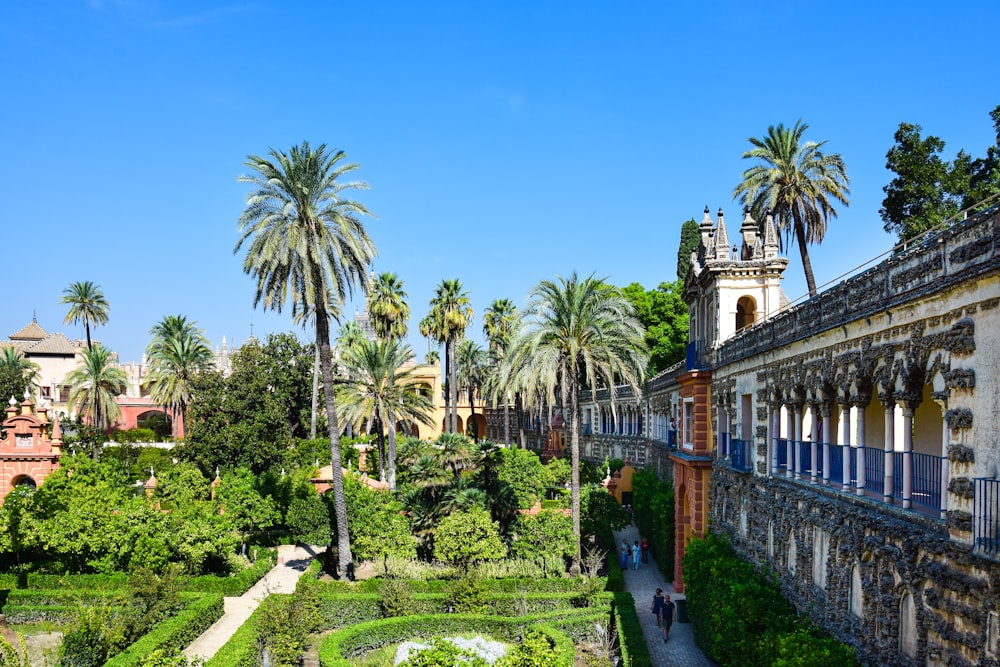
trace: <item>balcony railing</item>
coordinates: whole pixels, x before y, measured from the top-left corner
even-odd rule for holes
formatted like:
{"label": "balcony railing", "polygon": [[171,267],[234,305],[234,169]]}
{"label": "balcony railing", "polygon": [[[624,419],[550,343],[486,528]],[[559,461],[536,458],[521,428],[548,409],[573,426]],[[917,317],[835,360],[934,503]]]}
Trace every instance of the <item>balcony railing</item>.
{"label": "balcony railing", "polygon": [[752,466],[750,447],[752,441],[739,439],[732,439],[729,444],[731,467],[735,470],[746,473],[751,472]]}
{"label": "balcony railing", "polygon": [[883,494],[884,474],[884,450],[866,447],[864,448],[865,468],[865,486],[866,490],[879,494]]}
{"label": "balcony railing", "polygon": [[783,438],[775,438],[775,450],[777,462],[777,468],[787,470],[789,467],[787,452],[788,452],[787,444],[787,440]]}
{"label": "balcony railing", "polygon": [[975,550],[982,555],[995,559],[1000,558],[1000,480],[994,479],[981,478],[975,480],[974,544]]}

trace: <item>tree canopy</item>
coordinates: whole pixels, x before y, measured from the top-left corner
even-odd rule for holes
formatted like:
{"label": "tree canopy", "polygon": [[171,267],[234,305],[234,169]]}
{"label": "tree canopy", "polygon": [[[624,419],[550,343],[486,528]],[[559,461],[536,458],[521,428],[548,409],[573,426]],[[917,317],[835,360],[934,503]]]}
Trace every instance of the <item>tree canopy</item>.
{"label": "tree canopy", "polygon": [[621,290],[623,294],[633,306],[636,316],[645,328],[645,340],[649,350],[649,363],[648,374],[652,376],[683,359],[688,335],[688,307],[682,298],[683,290],[683,282],[663,282],[656,289],[647,290],[637,283],[632,283]]}

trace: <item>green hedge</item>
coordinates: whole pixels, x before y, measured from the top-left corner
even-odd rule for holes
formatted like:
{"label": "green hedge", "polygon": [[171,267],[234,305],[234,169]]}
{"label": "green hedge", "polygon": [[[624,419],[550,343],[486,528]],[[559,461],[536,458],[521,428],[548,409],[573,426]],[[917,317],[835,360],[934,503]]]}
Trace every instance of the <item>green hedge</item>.
{"label": "green hedge", "polygon": [[31,573],[25,576],[15,577],[17,583],[16,588],[23,589],[35,589],[50,590],[71,588],[92,591],[119,591],[128,588],[129,580],[129,575],[124,573],[104,574],[68,574],[62,575]]}
{"label": "green hedge", "polygon": [[[582,584],[582,578],[563,577],[556,579],[513,578],[483,579],[483,584],[489,591],[497,593],[546,593],[573,592],[579,590]],[[428,580],[407,580],[412,593],[447,593],[455,583],[455,579],[430,579]],[[355,591],[376,593],[380,591],[384,579],[374,578],[355,584],[349,584],[337,581],[323,582],[324,590],[332,589],[343,590],[345,586],[353,586]]]}
{"label": "green hedge", "polygon": [[639,618],[636,611],[633,596],[626,592],[616,592],[614,598],[613,613],[617,631],[623,667],[653,667]]}
{"label": "green hedge", "polygon": [[[778,664],[817,667],[845,667],[857,664],[853,649],[838,642],[815,627],[806,619],[798,616],[791,604],[781,596],[779,587],[767,571],[760,571],[737,556],[725,538],[711,534],[703,539],[694,539],[689,542],[684,559],[685,589],[689,613],[694,625],[695,639],[706,655],[721,666],[762,667]],[[808,662],[803,662],[803,656],[808,656]]]}
{"label": "green hedge", "polygon": [[187,598],[192,600],[187,606],[174,616],[157,624],[152,630],[140,638],[123,651],[107,661],[103,667],[133,667],[141,664],[153,651],[160,649],[167,653],[182,650],[221,617],[224,611],[224,600],[222,595],[216,594],[180,593],[182,599]]}
{"label": "green hedge", "polygon": [[45,621],[62,624],[72,620],[81,606],[91,605],[102,602],[122,602],[119,598],[121,591],[113,590],[99,590],[89,591],[81,589],[48,590],[40,589],[16,589],[8,591],[2,610],[10,623],[29,623]]}
{"label": "green hedge", "polygon": [[205,663],[203,667],[258,667],[256,652],[257,632],[255,618],[258,613],[262,613],[266,605],[276,604],[278,600],[278,595],[271,595],[263,600],[260,605],[220,649]]}
{"label": "green hedge", "polygon": [[65,624],[72,622],[81,608],[76,605],[60,605],[48,604],[39,606],[29,605],[6,605],[3,612],[8,623],[15,624],[46,622]]}
{"label": "green hedge", "polygon": [[669,578],[673,578],[675,551],[675,519],[674,512],[675,504],[673,483],[661,481],[651,469],[644,469],[636,472],[633,478],[633,494],[634,520],[641,534],[648,539],[650,551],[660,570]]}
{"label": "green hedge", "polygon": [[[322,642],[319,649],[321,667],[347,667],[351,665],[350,658],[377,648],[414,638],[428,638],[473,630],[496,638],[513,641],[530,629],[538,629],[554,640],[560,658],[552,667],[573,667],[574,649],[572,640],[560,631],[555,629],[551,621],[558,620],[560,614],[542,614],[516,618],[483,615],[439,614],[390,618],[354,625],[333,633]],[[573,615],[570,611],[561,615]]]}

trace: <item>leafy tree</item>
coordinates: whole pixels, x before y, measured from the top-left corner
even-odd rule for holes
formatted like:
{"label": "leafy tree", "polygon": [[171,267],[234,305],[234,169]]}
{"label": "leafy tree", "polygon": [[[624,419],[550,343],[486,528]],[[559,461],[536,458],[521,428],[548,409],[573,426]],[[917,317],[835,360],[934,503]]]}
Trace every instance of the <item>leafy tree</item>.
{"label": "leafy tree", "polygon": [[11,398],[19,399],[27,392],[34,394],[34,384],[37,380],[40,368],[37,364],[26,358],[20,350],[11,346],[0,349],[0,398],[6,399]]}
{"label": "leafy tree", "polygon": [[886,167],[897,176],[882,189],[886,195],[879,212],[886,232],[896,234],[900,242],[906,241],[940,225],[963,209],[971,207],[1000,191],[1000,105],[991,112],[998,143],[988,148],[984,158],[974,159],[964,151],[960,151],[953,162],[940,157],[946,142],[933,135],[921,137],[921,125],[901,123],[894,136],[895,143],[886,154]]}
{"label": "leafy tree", "polygon": [[354,552],[359,560],[372,560],[385,559],[391,556],[402,558],[414,558],[416,554],[416,544],[405,516],[400,511],[400,505],[389,493],[373,489],[364,484],[354,476],[347,476],[345,480],[345,490],[347,495],[349,523],[353,538]]}
{"label": "leafy tree", "polygon": [[407,336],[410,309],[407,300],[407,294],[403,288],[403,282],[395,273],[385,272],[378,275],[372,284],[368,302],[368,311],[376,336],[383,340],[401,340]]}
{"label": "leafy tree", "polygon": [[700,248],[701,238],[699,224],[693,219],[689,219],[682,224],[678,251],[677,280],[680,284],[687,280],[687,274],[690,268],[692,254],[697,254]]}
{"label": "leafy tree", "polygon": [[645,328],[646,332],[645,340],[650,353],[648,374],[654,375],[683,359],[688,335],[688,308],[683,299],[683,282],[668,283],[663,282],[656,289],[647,291],[637,283],[632,283],[621,290],[623,294],[633,306],[636,316]]}
{"label": "leafy tree", "polygon": [[509,394],[508,387],[497,385],[501,376],[498,371],[503,362],[510,342],[519,325],[519,318],[516,306],[509,298],[494,299],[484,312],[483,319],[483,332],[487,339],[489,346],[489,352],[494,365],[487,378],[487,391],[493,396],[494,400],[502,400],[504,412],[504,445],[510,445],[509,422]]}
{"label": "leafy tree", "polygon": [[[338,391],[339,415],[347,424],[368,417],[378,424],[379,441],[388,443],[388,483],[393,490],[396,486],[396,420],[415,421],[430,425],[432,405],[427,385],[415,374],[411,347],[393,340],[364,341],[345,350],[341,359],[344,378]],[[388,433],[387,439],[383,429]]]}
{"label": "leafy tree", "polygon": [[460,648],[445,638],[438,637],[433,639],[428,647],[415,652],[405,661],[401,665],[405,667],[454,667],[458,665],[465,667],[485,667],[489,664],[481,657],[469,650]]}
{"label": "leafy tree", "polygon": [[92,348],[90,324],[101,325],[107,324],[109,312],[109,304],[99,286],[90,281],[73,282],[64,291],[60,302],[70,306],[64,323],[73,325],[83,322],[85,329],[88,349]]}
{"label": "leafy tree", "polygon": [[[334,471],[341,469],[340,434],[334,395],[334,381],[329,326],[330,316],[339,313],[347,297],[357,285],[365,286],[365,268],[375,255],[375,248],[360,218],[369,213],[363,204],[343,197],[345,191],[368,188],[363,182],[345,182],[338,179],[356,169],[358,165],[344,162],[346,155],[343,151],[328,152],[324,144],[313,150],[307,141],[285,153],[271,149],[268,158],[250,155],[245,164],[255,173],[239,178],[256,189],[248,196],[247,207],[239,219],[241,236],[233,252],[249,242],[243,270],[258,279],[254,303],[280,312],[290,292],[293,302],[314,314],[330,439],[331,463]],[[334,473],[332,486],[337,530],[339,571],[344,577],[352,560],[342,477]]]}
{"label": "leafy tree", "polygon": [[166,408],[173,416],[172,433],[175,443],[178,435],[178,418],[183,421],[186,409],[191,400],[193,379],[197,374],[214,367],[214,355],[203,331],[187,320],[184,315],[166,316],[150,330],[152,338],[146,349],[146,355],[150,365],[149,372],[144,381],[152,399]]}
{"label": "leafy tree", "polygon": [[226,520],[240,536],[245,549],[246,542],[254,534],[273,525],[279,517],[272,499],[261,494],[254,476],[248,469],[239,468],[231,472],[224,474],[216,492],[216,499]]}
{"label": "leafy tree", "polygon": [[457,372],[455,355],[458,341],[464,337],[465,330],[474,315],[468,293],[464,290],[459,279],[443,279],[436,288],[434,297],[430,301],[430,316],[429,330],[438,342],[445,343],[446,355],[446,366],[448,401],[447,432],[454,433],[457,428]]}
{"label": "leafy tree", "polygon": [[583,488],[581,503],[583,507],[582,513],[583,517],[581,528],[583,535],[592,536],[598,536],[609,531],[620,530],[629,524],[629,515],[611,494],[604,488],[596,484],[589,484]]}
{"label": "leafy tree", "polygon": [[82,363],[67,374],[66,379],[71,386],[68,403],[71,409],[75,409],[82,418],[88,421],[100,431],[106,431],[114,425],[122,413],[115,399],[127,390],[127,377],[124,371],[116,365],[111,352],[98,343],[82,353]]}
{"label": "leafy tree", "polygon": [[542,282],[532,290],[529,299],[528,316],[520,333],[511,345],[511,352],[505,370],[512,384],[529,397],[544,397],[548,405],[554,405],[557,389],[563,405],[568,407],[572,473],[571,492],[574,534],[577,540],[574,558],[575,570],[579,567],[581,526],[579,442],[580,421],[579,396],[581,385],[592,387],[628,384],[637,392],[648,361],[644,340],[645,333],[628,300],[618,291],[592,275],[581,279],[574,273],[568,278]]}
{"label": "leafy tree", "polygon": [[439,524],[435,535],[434,548],[435,557],[445,562],[462,566],[468,569],[469,565],[486,560],[495,560],[504,558],[507,550],[500,538],[498,525],[491,520],[490,516],[483,508],[473,508],[466,511],[460,511],[444,518]]}
{"label": "leafy tree", "polygon": [[560,657],[551,640],[543,633],[537,630],[531,630],[526,633],[522,640],[514,645],[509,652],[495,663],[495,667],[550,667],[560,662]]}
{"label": "leafy tree", "polygon": [[533,559],[551,557],[561,558],[573,555],[575,545],[571,518],[560,512],[552,510],[543,510],[536,515],[520,514],[513,527],[514,539],[511,546],[511,553],[514,557]]}
{"label": "leafy tree", "polygon": [[500,465],[497,472],[500,481],[510,486],[516,495],[519,508],[526,509],[532,507],[544,491],[543,481],[544,477],[543,467],[536,453],[528,450],[512,448],[499,449]]}
{"label": "leafy tree", "polygon": [[3,499],[3,503],[0,507],[0,553],[12,555],[14,562],[19,566],[22,562],[22,556],[26,554],[27,544],[27,536],[22,524],[29,509],[31,499],[35,489],[26,485],[18,485]]}
{"label": "leafy tree", "polygon": [[633,477],[633,498],[634,518],[640,534],[648,538],[650,550],[661,571],[671,577],[674,570],[675,527],[674,522],[674,493],[673,484],[661,481],[651,469],[638,470]]}
{"label": "leafy tree", "polygon": [[841,154],[828,154],[822,151],[827,142],[803,142],[802,136],[809,126],[799,119],[791,129],[781,124],[770,126],[764,138],[748,138],[753,148],[742,155],[744,159],[758,160],[758,164],[744,171],[741,182],[735,187],[733,194],[759,220],[764,220],[769,212],[773,214],[780,231],[785,231],[785,238],[794,238],[798,245],[810,296],[815,296],[817,290],[808,252],[808,244],[822,242],[830,219],[837,215],[833,202],[849,205],[849,181]]}

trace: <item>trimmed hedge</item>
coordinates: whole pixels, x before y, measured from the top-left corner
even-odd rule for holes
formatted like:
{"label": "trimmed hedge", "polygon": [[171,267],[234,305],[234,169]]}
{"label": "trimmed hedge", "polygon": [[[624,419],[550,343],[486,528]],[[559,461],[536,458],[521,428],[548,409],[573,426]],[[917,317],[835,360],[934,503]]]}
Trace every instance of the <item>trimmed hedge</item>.
{"label": "trimmed hedge", "polygon": [[49,590],[37,589],[17,589],[8,591],[2,610],[10,623],[28,623],[46,621],[63,624],[72,621],[80,607],[102,602],[122,602],[118,597],[122,592],[117,590],[101,590],[89,591],[81,589]]}
{"label": "trimmed hedge", "polygon": [[219,650],[205,663],[203,667],[258,667],[258,662],[256,654],[257,630],[255,621],[258,613],[263,613],[264,608],[268,605],[276,604],[279,596],[285,594],[276,594],[266,597],[251,615]]}
{"label": "trimmed hedge", "polygon": [[269,549],[261,553],[256,561],[249,567],[232,576],[222,577],[215,575],[205,575],[188,579],[184,586],[185,590],[206,593],[217,593],[226,596],[241,596],[260,580],[263,576],[276,565],[276,555],[273,549]]}
{"label": "trimmed hedge", "polygon": [[[798,615],[792,605],[782,595],[770,572],[758,569],[737,556],[725,538],[711,534],[702,539],[692,539],[687,547],[684,562],[685,582],[689,613],[694,623],[695,640],[708,657],[723,666],[763,667],[775,664],[790,665],[808,664],[812,667],[845,667],[857,664],[853,649],[837,641],[811,624],[809,620]],[[803,656],[808,656],[808,663],[800,662]]]}
{"label": "trimmed hedge", "polygon": [[617,592],[614,596],[613,614],[619,640],[619,646],[623,667],[653,667],[639,618],[636,611],[633,597],[630,593],[622,592]]}
{"label": "trimmed hedge", "polygon": [[6,605],[3,612],[8,622],[12,624],[18,624],[42,622],[49,622],[59,624],[67,624],[75,618],[80,608],[76,605]]}
{"label": "trimmed hedge", "polygon": [[192,601],[176,615],[159,623],[150,631],[121,652],[106,662],[104,667],[134,667],[141,664],[154,650],[162,650],[166,653],[182,650],[223,615],[224,609],[223,595],[212,593],[203,594],[193,593],[180,593],[181,599],[188,598]]}
{"label": "trimmed hedge", "polygon": [[[494,579],[482,578],[483,585],[490,591],[496,593],[545,593],[574,592],[580,590],[582,578],[565,577],[548,579],[508,578]],[[407,580],[412,593],[447,593],[455,583],[455,579],[430,579],[428,580]],[[383,578],[374,578],[355,584],[337,581],[323,582],[322,586],[342,590],[344,586],[354,586],[353,591],[378,593],[381,589]]]}
{"label": "trimmed hedge", "polygon": [[350,626],[328,636],[319,647],[320,667],[349,667],[351,663],[349,658],[386,645],[418,637],[427,638],[472,630],[510,641],[516,640],[525,631],[536,628],[553,640],[560,659],[551,667],[572,667],[574,658],[574,647],[571,639],[553,626],[552,622],[563,616],[574,616],[570,610],[557,614],[542,614],[516,618],[497,616],[453,614],[419,615],[384,619]]}

